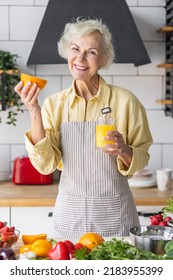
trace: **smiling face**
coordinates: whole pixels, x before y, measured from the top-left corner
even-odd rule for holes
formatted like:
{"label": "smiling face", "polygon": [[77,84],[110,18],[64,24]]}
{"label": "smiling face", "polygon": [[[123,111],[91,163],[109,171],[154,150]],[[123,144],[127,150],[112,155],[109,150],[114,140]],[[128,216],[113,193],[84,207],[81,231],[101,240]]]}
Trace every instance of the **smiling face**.
{"label": "smiling face", "polygon": [[102,40],[101,35],[98,31],[96,31],[89,34],[87,34],[79,38],[76,38],[72,40],[67,56],[68,64],[69,69],[74,79],[79,80],[86,81],[90,81],[95,78],[97,77],[98,69],[102,66],[103,60]]}

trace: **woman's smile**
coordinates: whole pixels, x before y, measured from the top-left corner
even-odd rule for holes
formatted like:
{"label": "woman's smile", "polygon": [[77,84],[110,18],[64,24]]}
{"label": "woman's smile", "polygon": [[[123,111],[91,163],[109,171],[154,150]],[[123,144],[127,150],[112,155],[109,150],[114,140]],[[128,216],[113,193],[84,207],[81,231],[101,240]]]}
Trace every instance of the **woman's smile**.
{"label": "woman's smile", "polygon": [[68,65],[71,73],[74,79],[79,80],[87,81],[86,80],[91,82],[94,77],[94,80],[97,75],[98,75],[98,71],[102,64],[103,57],[102,54],[102,39],[101,34],[97,31],[90,33],[78,38],[73,39],[70,46],[68,53]]}
{"label": "woman's smile", "polygon": [[89,69],[89,67],[77,65],[78,64],[74,64],[74,65],[76,69],[81,71],[85,71]]}

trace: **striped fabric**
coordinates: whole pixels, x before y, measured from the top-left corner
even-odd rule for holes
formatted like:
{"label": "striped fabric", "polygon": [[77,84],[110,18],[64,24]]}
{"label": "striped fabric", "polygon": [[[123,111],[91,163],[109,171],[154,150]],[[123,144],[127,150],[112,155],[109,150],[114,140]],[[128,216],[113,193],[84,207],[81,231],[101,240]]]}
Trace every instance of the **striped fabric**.
{"label": "striped fabric", "polygon": [[126,178],[119,173],[116,163],[116,157],[102,152],[96,149],[95,144],[95,122],[67,122],[62,123],[61,130],[61,148],[63,156],[63,169],[60,180],[59,189],[59,193],[56,202],[53,215],[56,238],[62,237],[69,238],[79,237],[83,234],[90,231],[100,233],[103,237],[116,236],[128,236],[130,227],[140,224],[133,198]]}

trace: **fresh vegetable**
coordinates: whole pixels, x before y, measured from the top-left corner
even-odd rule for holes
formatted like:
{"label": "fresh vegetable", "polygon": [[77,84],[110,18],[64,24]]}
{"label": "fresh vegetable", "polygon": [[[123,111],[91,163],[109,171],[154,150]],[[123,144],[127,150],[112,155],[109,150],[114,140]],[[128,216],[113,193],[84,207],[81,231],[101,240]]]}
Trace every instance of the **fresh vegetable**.
{"label": "fresh vegetable", "polygon": [[84,247],[81,243],[79,243],[79,242],[74,245],[75,246],[75,250],[78,250]]}
{"label": "fresh vegetable", "polygon": [[46,240],[47,238],[47,234],[43,233],[42,234],[30,235],[22,235],[22,240],[24,244],[24,245],[29,244],[31,244],[37,240],[44,239],[42,240]]}
{"label": "fresh vegetable", "polygon": [[88,248],[90,250],[91,250],[98,245],[104,242],[104,240],[102,236],[96,233],[92,232],[89,232],[85,234],[80,237],[79,242],[80,243],[84,246]]}
{"label": "fresh vegetable", "polygon": [[165,214],[165,212],[172,213],[173,213],[173,197],[170,197],[167,201],[167,202],[166,206],[162,208],[162,210]]}
{"label": "fresh vegetable", "polygon": [[60,241],[49,251],[48,256],[51,260],[69,260],[70,258],[69,250],[67,246],[63,241]]}
{"label": "fresh vegetable", "polygon": [[52,242],[47,240],[39,239],[32,243],[31,248],[32,252],[34,252],[37,256],[42,257],[47,257],[49,253],[49,252],[52,248]]}
{"label": "fresh vegetable", "polygon": [[76,250],[75,246],[71,241],[67,240],[64,241],[64,242],[66,245],[68,249],[70,258],[71,260],[73,258],[75,250]]}
{"label": "fresh vegetable", "polygon": [[78,260],[160,260],[173,259],[173,257],[166,255],[168,254],[162,255],[156,255],[150,251],[143,251],[132,245],[127,242],[113,238],[112,240],[104,242],[94,248],[89,252],[88,252],[83,248],[75,252],[75,258]]}
{"label": "fresh vegetable", "polygon": [[164,215],[166,214],[159,214],[161,213],[157,214],[152,216],[150,216],[151,225],[167,226],[168,226],[168,221],[171,221],[172,219],[171,217]]}
{"label": "fresh vegetable", "polygon": [[165,249],[166,253],[168,256],[173,258],[173,240],[172,240],[168,242],[167,242],[164,249]]}
{"label": "fresh vegetable", "polygon": [[0,248],[0,260],[16,260],[15,251],[14,253],[13,249],[8,247],[9,248],[5,247],[7,248]]}
{"label": "fresh vegetable", "polygon": [[0,221],[0,229],[6,226],[7,222],[4,222]]}
{"label": "fresh vegetable", "polygon": [[10,247],[18,240],[20,233],[18,230],[16,230],[14,226],[10,227],[8,227],[6,222],[0,222],[0,247]]}
{"label": "fresh vegetable", "polygon": [[24,246],[20,247],[19,252],[21,254],[23,254],[32,250],[31,246],[32,248],[32,244],[28,244],[26,245],[22,245]]}

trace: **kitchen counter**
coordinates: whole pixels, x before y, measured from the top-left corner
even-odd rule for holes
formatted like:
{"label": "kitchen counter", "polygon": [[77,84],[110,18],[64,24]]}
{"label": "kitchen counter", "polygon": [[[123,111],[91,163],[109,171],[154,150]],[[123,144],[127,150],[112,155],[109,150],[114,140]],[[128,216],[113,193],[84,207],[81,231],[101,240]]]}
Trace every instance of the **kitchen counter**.
{"label": "kitchen counter", "polygon": [[[0,182],[0,207],[17,207],[26,206],[24,207],[31,206],[54,206],[56,198],[58,191],[58,184],[54,183],[49,185],[16,185],[9,181],[7,182]],[[167,201],[173,194],[173,187],[168,191],[159,191],[156,186],[155,187],[143,188],[131,187],[132,192],[137,206],[161,205],[165,205]]]}

